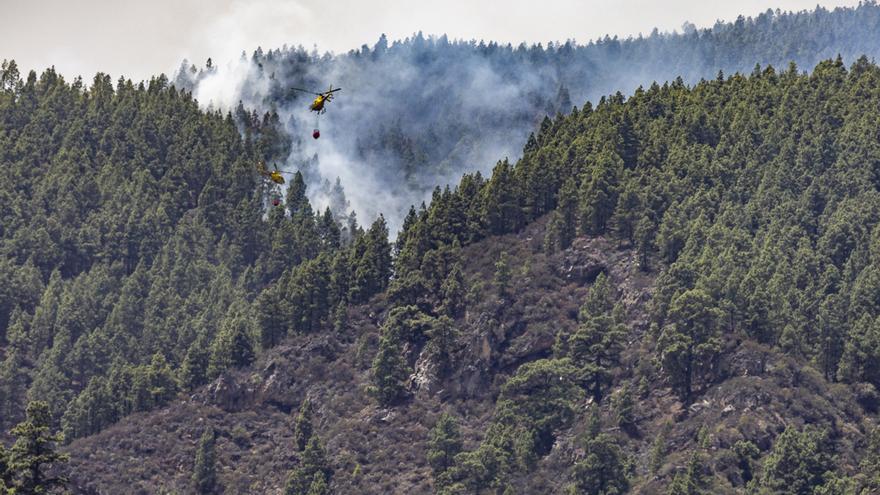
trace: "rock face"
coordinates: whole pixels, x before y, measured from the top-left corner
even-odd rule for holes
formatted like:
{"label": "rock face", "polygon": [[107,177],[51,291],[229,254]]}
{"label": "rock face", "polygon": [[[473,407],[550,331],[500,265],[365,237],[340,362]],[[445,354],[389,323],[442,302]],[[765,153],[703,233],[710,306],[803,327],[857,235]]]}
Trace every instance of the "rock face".
{"label": "rock face", "polygon": [[259,372],[245,373],[230,371],[224,373],[192,398],[202,404],[215,406],[229,412],[241,411],[256,405],[272,406],[286,412],[297,409],[302,399],[299,389],[305,386],[305,377],[298,376],[297,367],[299,361],[310,360],[325,362],[333,361],[337,356],[337,346],[328,335],[317,335],[309,339],[303,339],[300,343],[290,346],[281,346],[275,350],[279,354],[268,359]]}
{"label": "rock face", "polygon": [[296,384],[295,375],[278,362],[278,360],[272,359],[265,367],[261,375],[261,380],[258,386],[257,392],[257,396],[260,402],[273,405],[283,410],[292,410],[298,405],[290,392]]}
{"label": "rock face", "polygon": [[224,372],[204,389],[200,398],[203,404],[207,404],[214,405],[228,412],[232,412],[240,410],[252,403],[253,397],[253,390],[246,387],[241,384],[231,372]]}
{"label": "rock face", "polygon": [[[578,310],[596,278],[603,272],[619,292],[618,297],[626,310],[628,322],[635,340],[647,330],[648,310],[653,288],[653,278],[638,269],[636,252],[622,248],[615,242],[600,238],[577,238],[571,247],[552,256],[542,256],[533,262],[534,248],[529,245],[528,250],[508,251],[511,259],[529,259],[519,272],[509,294],[488,296],[481,304],[470,307],[461,333],[465,336],[462,347],[456,355],[453,375],[443,384],[450,394],[464,399],[480,396],[499,384],[498,373],[508,375],[524,363],[551,356],[559,333],[572,332],[576,327]],[[491,265],[483,275],[479,283],[491,278]],[[494,254],[475,254],[491,259]]]}
{"label": "rock face", "polygon": [[558,275],[568,281],[583,285],[591,283],[597,278],[600,273],[607,272],[604,256],[592,247],[588,240],[584,239],[577,239],[572,247],[562,253],[562,258],[556,267],[556,271]]}
{"label": "rock face", "polygon": [[464,398],[475,397],[485,390],[491,383],[491,373],[493,368],[496,351],[504,338],[503,332],[500,333],[495,311],[481,311],[475,315],[467,319],[467,324],[464,332],[467,336],[463,347],[456,357],[458,365],[454,366],[453,376],[446,380],[445,387],[451,395]]}
{"label": "rock face", "polygon": [[410,388],[415,393],[417,398],[424,399],[432,396],[441,388],[441,381],[439,375],[439,366],[427,348],[423,348],[418,357],[415,364],[414,371],[410,378]]}

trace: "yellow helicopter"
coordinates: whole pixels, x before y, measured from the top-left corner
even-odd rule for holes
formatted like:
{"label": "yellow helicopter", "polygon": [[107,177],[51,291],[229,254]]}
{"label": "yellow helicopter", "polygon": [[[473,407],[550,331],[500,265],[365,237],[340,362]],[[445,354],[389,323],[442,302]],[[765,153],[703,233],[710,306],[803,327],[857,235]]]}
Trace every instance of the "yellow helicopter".
{"label": "yellow helicopter", "polygon": [[262,176],[267,178],[276,184],[282,185],[286,182],[282,174],[291,174],[294,172],[283,171],[279,170],[275,164],[273,164],[274,170],[269,170],[265,167],[265,163],[261,161],[257,165],[257,172]]}
{"label": "yellow helicopter", "polygon": [[333,99],[334,93],[341,90],[341,88],[333,88],[331,83],[329,90],[325,92],[316,92],[300,88],[290,88],[294,90],[316,95],[315,99],[313,101],[309,106],[310,110],[316,112],[320,115],[326,112],[325,104]]}

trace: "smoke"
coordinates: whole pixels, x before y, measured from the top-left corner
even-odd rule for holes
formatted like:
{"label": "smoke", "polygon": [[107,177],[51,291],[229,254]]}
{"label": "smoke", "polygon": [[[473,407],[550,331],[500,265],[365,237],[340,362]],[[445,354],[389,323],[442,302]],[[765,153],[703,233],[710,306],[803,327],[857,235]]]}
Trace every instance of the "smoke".
{"label": "smoke", "polygon": [[[232,110],[240,103],[259,112],[276,110],[294,144],[290,154],[279,161],[286,169],[302,171],[309,187],[309,196],[316,210],[331,206],[339,219],[348,213],[337,209],[347,205],[364,224],[383,214],[394,236],[410,206],[429,201],[434,187],[457,182],[463,172],[489,172],[498,159],[517,157],[530,129],[545,113],[543,106],[525,111],[516,101],[529,101],[544,90],[539,73],[524,73],[516,77],[505,76],[470,48],[445,46],[459,53],[439,53],[437,60],[423,61],[423,50],[436,43],[418,37],[424,48],[398,44],[398,49],[320,56],[300,48],[283,49],[213,65],[194,74],[182,69],[177,78],[178,84],[190,86],[196,99],[205,107]],[[343,88],[320,117],[307,108],[314,96],[290,90],[295,86],[324,92],[331,85]],[[310,138],[314,127],[320,128],[321,139]],[[339,182],[346,198],[340,201]]]}
{"label": "smoke", "polygon": [[[383,35],[375,45],[332,56],[294,46],[262,51],[194,73],[182,71],[177,82],[190,88],[202,105],[231,109],[240,102],[259,111],[276,111],[294,143],[289,156],[277,158],[287,169],[303,171],[315,209],[330,207],[340,219],[350,207],[363,225],[383,213],[394,235],[410,205],[429,200],[435,187],[456,183],[464,171],[488,173],[500,158],[517,159],[527,137],[545,116],[569,111],[572,102],[578,106],[619,90],[626,95],[639,87],[682,77],[687,84],[715,77],[717,73],[750,72],[756,63],[786,67],[791,60],[808,69],[829,53],[841,53],[848,62],[863,54],[880,55],[880,32],[876,5],[865,4],[857,9],[789,14],[767,12],[759,17],[699,30],[688,24],[683,35],[654,33],[649,37],[623,40],[608,37],[588,44],[506,45],[415,35],[403,41],[388,42]],[[319,118],[307,108],[313,96],[289,89],[294,86],[323,92],[331,85],[343,88]],[[296,10],[283,15],[306,20],[311,14],[306,10]],[[310,133],[318,125],[322,138],[313,141]],[[808,27],[811,37],[798,34]]]}
{"label": "smoke", "polygon": [[245,60],[234,62],[230,61],[219,67],[215,67],[205,72],[194,89],[193,96],[199,101],[210,107],[215,108],[230,110],[240,101],[247,99],[245,94],[260,94],[268,90],[268,85],[266,81],[252,77],[253,68],[251,64]]}

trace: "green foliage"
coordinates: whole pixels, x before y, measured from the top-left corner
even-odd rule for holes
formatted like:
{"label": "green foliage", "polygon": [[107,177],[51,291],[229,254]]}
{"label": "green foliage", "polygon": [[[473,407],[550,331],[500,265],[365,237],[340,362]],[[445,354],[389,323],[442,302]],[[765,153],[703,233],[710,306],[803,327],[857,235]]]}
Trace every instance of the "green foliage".
{"label": "green foliage", "polygon": [[324,476],[320,473],[316,472],[313,476],[312,481],[308,489],[307,495],[329,495],[330,493],[329,489],[327,485],[327,481]]}
{"label": "green foliage", "polygon": [[311,403],[307,398],[303,402],[295,419],[293,437],[294,435],[294,445],[297,451],[303,451],[306,447],[313,434],[312,418],[313,414]]}
{"label": "green foliage", "polygon": [[494,283],[500,295],[506,295],[511,282],[512,274],[509,258],[506,251],[502,251],[498,259],[495,263],[494,279]]}
{"label": "green foliage", "polygon": [[642,271],[649,271],[649,256],[653,248],[654,240],[656,233],[656,223],[649,215],[645,214],[636,222],[634,229],[634,240],[638,254],[639,266]]}
{"label": "green foliage", "polygon": [[451,318],[455,318],[461,315],[466,306],[465,298],[467,291],[460,263],[455,263],[449,272],[441,287],[441,296],[442,302],[439,310]]}
{"label": "green foliage", "polygon": [[199,335],[187,350],[179,371],[179,382],[182,388],[186,390],[192,390],[208,382],[208,370],[210,363],[210,350],[207,344],[207,338]]}
{"label": "green foliage", "polygon": [[573,470],[573,482],[568,489],[568,493],[574,494],[597,495],[620,495],[628,492],[629,486],[624,456],[616,440],[611,435],[597,432],[587,439],[584,446],[585,454],[584,458],[576,463]]}
{"label": "green foliage", "polygon": [[8,453],[5,447],[0,443],[0,494],[5,495],[11,493],[11,489],[13,473],[9,467]]}
{"label": "green foliage", "polygon": [[424,331],[429,340],[425,348],[429,355],[434,361],[437,366],[437,370],[441,377],[451,370],[452,366],[452,356],[454,344],[458,333],[454,325],[453,320],[446,316],[435,318],[426,316],[421,319],[420,323],[425,327]]}
{"label": "green foliage", "polygon": [[685,402],[689,404],[692,397],[693,388],[695,383],[710,377],[714,371],[718,354],[720,350],[720,342],[717,333],[718,320],[721,316],[720,311],[714,307],[715,303],[706,293],[698,289],[694,289],[684,292],[673,299],[669,312],[669,323],[663,330],[658,340],[658,348],[663,369]]}
{"label": "green foliage", "polygon": [[600,152],[595,158],[595,163],[586,171],[583,178],[580,193],[580,223],[581,231],[587,234],[604,234],[609,221],[613,215],[617,201],[617,188],[618,178],[622,170],[622,162],[616,153]]}
{"label": "green foliage", "polygon": [[364,236],[359,237],[354,243],[352,257],[352,278],[349,295],[350,299],[354,302],[365,302],[373,295],[384,290],[387,286],[391,271],[391,247],[388,240],[388,230],[384,218],[380,215]]}
{"label": "green foliage", "polygon": [[[572,214],[582,233],[615,237],[634,246],[640,268],[659,271],[648,324],[656,328],[656,362],[686,404],[714,382],[727,345],[749,339],[819,368],[827,379],[880,387],[878,321],[880,314],[880,175],[875,123],[880,121],[880,69],[863,57],[847,68],[840,59],[821,62],[811,73],[767,68],[687,85],[682,79],[600,99],[598,103],[542,123],[517,162],[499,161],[489,176],[465,175],[455,187],[436,190],[431,204],[411,211],[392,251],[383,217],[363,231],[352,216],[341,229],[336,210],[316,215],[306,197],[305,178],[293,178],[285,205],[265,209],[271,191],[252,172],[254,162],[287,156],[278,118],[201,111],[188,93],[169,87],[164,76],[139,85],[98,75],[90,88],[66,82],[53,70],[23,79],[9,62],[0,71],[0,163],[8,179],[0,183],[0,338],[4,359],[0,371],[0,421],[7,427],[22,418],[27,397],[45,399],[50,421],[59,421],[70,438],[94,433],[130,413],[167,404],[180,389],[192,390],[231,367],[251,365],[257,354],[289,336],[327,331],[350,304],[364,304],[386,289],[392,316],[384,325],[372,372],[373,391],[384,406],[403,398],[415,351],[423,347],[448,366],[455,349],[455,320],[465,312],[463,292],[481,298],[485,280],[464,288],[461,247],[488,236],[514,233],[543,215],[552,214],[547,235],[547,253],[570,243]],[[610,296],[598,297],[598,280],[560,359],[533,361],[517,369],[500,391],[495,416],[480,447],[460,454],[446,472],[449,490],[508,489],[509,473],[526,470],[549,449],[557,430],[571,423],[579,384],[601,400],[611,384],[623,333]],[[786,489],[840,491],[846,482],[828,474],[835,464],[815,452],[820,441],[784,433],[765,463],[760,483],[766,490]],[[510,259],[504,252],[495,267],[495,285],[504,296],[519,296]],[[708,39],[742,40],[753,20],[693,34],[700,47]],[[541,58],[548,51],[492,47],[486,51]],[[752,470],[753,448],[735,448],[744,475]],[[662,463],[666,445],[652,450],[650,467],[656,471]],[[628,408],[622,391],[613,407],[623,422]],[[695,485],[681,472],[676,488],[690,493]],[[770,14],[762,19],[797,24],[804,19]],[[595,51],[641,44],[608,40]],[[857,12],[878,12],[870,4]]]}
{"label": "green foliage", "polygon": [[860,470],[864,474],[866,478],[862,483],[862,487],[859,495],[880,491],[880,428],[876,427],[869,433],[869,442],[866,454],[861,461],[859,466]]}
{"label": "green foliage", "polygon": [[626,334],[626,329],[620,318],[613,314],[614,304],[610,286],[604,274],[600,274],[595,281],[585,302],[581,308],[579,317],[580,323],[576,332],[567,339],[568,354],[573,364],[579,367],[582,380],[597,402],[602,401],[604,388],[610,381],[610,369],[618,362]]}
{"label": "green foliage", "polygon": [[754,477],[752,462],[760,453],[758,447],[750,441],[745,440],[741,440],[734,443],[733,450],[737,457],[743,480],[747,483],[751,481]]}
{"label": "green foliage", "polygon": [[476,450],[459,454],[455,458],[455,466],[448,469],[441,478],[444,488],[439,493],[459,493],[463,490],[477,491],[488,488],[502,488],[512,472],[530,469],[538,458],[547,454],[555,441],[555,432],[571,423],[575,415],[575,404],[583,394],[575,382],[577,372],[568,359],[543,359],[523,365],[503,386],[496,406],[495,415],[484,440]]}
{"label": "green foliage", "polygon": [[405,383],[411,372],[406,359],[403,355],[403,344],[411,332],[409,324],[412,320],[413,315],[418,314],[418,309],[411,306],[392,310],[382,328],[378,351],[373,361],[371,370],[373,384],[370,391],[376,398],[380,404],[389,405],[400,399],[404,394]]}
{"label": "green foliage", "polygon": [[260,345],[263,349],[268,349],[278,344],[287,333],[289,322],[284,318],[289,312],[283,307],[284,301],[284,297],[280,290],[281,286],[273,286],[261,292],[254,303],[256,313],[257,325],[259,329]]}
{"label": "green foliage", "polygon": [[837,375],[839,379],[849,382],[865,381],[875,384],[880,384],[880,321],[873,319],[868,315],[864,315],[856,321],[850,329],[848,337],[845,342],[843,353],[840,359]]}
{"label": "green foliage", "polygon": [[178,389],[177,378],[163,355],[156,353],[149,364],[137,366],[123,365],[118,361],[113,365],[107,378],[100,376],[93,377],[85,388],[67,407],[61,419],[61,423],[65,436],[72,439],[92,434],[113,423],[123,416],[132,412],[149,410],[166,404],[176,397]]}
{"label": "green foliage", "polygon": [[668,495],[697,495],[703,493],[701,489],[703,482],[703,467],[701,457],[698,451],[694,451],[691,455],[685,470],[677,473],[669,487]]}
{"label": "green foliage", "polygon": [[53,493],[59,490],[64,490],[68,482],[66,476],[52,473],[68,461],[68,455],[56,452],[56,444],[64,440],[62,434],[51,434],[51,417],[48,405],[44,402],[36,401],[28,403],[25,421],[15,426],[10,432],[16,439],[12,447],[6,455],[7,472],[3,481],[9,481],[14,493],[32,494]]}
{"label": "green foliage", "polygon": [[276,112],[260,116],[239,106],[234,115],[201,109],[190,93],[170,86],[164,75],[139,84],[97,73],[89,87],[77,80],[70,84],[52,69],[22,78],[14,63],[4,61],[0,70],[3,88],[0,92],[0,164],[7,179],[0,184],[0,345],[4,350],[0,373],[0,426],[8,428],[23,417],[27,396],[47,401],[54,421],[60,421],[71,437],[94,433],[133,411],[146,410],[167,403],[179,387],[188,390],[201,386],[226,368],[251,363],[257,351],[277,345],[288,333],[318,331],[329,322],[331,309],[348,299],[354,274],[359,298],[383,289],[390,275],[390,253],[382,219],[366,234],[352,224],[344,244],[337,219],[347,214],[341,186],[332,192],[342,210],[315,214],[307,198],[306,176],[292,177],[285,204],[269,208],[278,188],[268,186],[254,169],[259,161],[270,163],[289,157],[291,143]]}
{"label": "green foliage", "polygon": [[666,456],[668,447],[668,437],[672,427],[672,423],[665,423],[661,428],[660,432],[655,438],[650,451],[649,467],[652,474],[656,474],[662,466]]}
{"label": "green foliage", "polygon": [[447,413],[443,413],[433,428],[429,431],[427,460],[432,469],[435,480],[438,480],[448,469],[454,465],[454,458],[462,449],[462,441],[457,422],[453,416]]}
{"label": "green foliage", "polygon": [[577,190],[574,178],[570,178],[563,183],[559,193],[557,210],[558,212],[558,228],[557,247],[562,250],[570,247],[576,234],[577,226],[577,211],[578,205]]}
{"label": "green foliage", "polygon": [[612,405],[617,425],[625,429],[634,427],[636,423],[636,410],[635,400],[632,388],[629,384],[625,384],[612,398]]}
{"label": "green foliage", "polygon": [[638,195],[637,185],[635,181],[627,181],[623,190],[618,198],[614,213],[610,220],[611,226],[615,229],[617,236],[626,241],[629,245],[633,245],[636,240],[636,235],[639,223],[638,213],[641,208],[640,199]]}
{"label": "green foliage", "polygon": [[252,340],[253,326],[251,318],[245,309],[240,307],[231,307],[224,320],[217,337],[212,346],[208,369],[208,376],[215,377],[228,368],[245,366],[254,361],[255,355]]}
{"label": "green foliage", "polygon": [[203,494],[211,494],[218,493],[219,487],[217,477],[217,473],[215,445],[216,438],[215,433],[212,427],[208,426],[204,431],[200,439],[196,453],[192,477],[193,489],[196,493]]}
{"label": "green foliage", "polygon": [[834,458],[832,454],[832,446],[825,431],[809,426],[799,429],[790,425],[776,440],[772,450],[764,460],[761,485],[772,490],[799,495],[806,495],[814,493],[814,489],[824,484],[829,478],[829,473],[834,471]]}
{"label": "green foliage", "polygon": [[543,245],[543,252],[549,256],[555,254],[559,247],[562,226],[561,223],[561,217],[557,210],[550,214],[550,219],[547,224]]}
{"label": "green foliage", "polygon": [[328,486],[332,473],[326,458],[326,454],[317,435],[313,434],[301,455],[299,464],[289,473],[285,487],[285,495],[323,495],[329,493]]}

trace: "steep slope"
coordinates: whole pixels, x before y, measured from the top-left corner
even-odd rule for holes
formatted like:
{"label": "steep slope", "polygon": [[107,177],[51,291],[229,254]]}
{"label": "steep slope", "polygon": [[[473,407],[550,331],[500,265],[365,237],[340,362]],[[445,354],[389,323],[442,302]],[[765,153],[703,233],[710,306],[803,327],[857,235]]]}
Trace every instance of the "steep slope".
{"label": "steep slope", "polygon": [[[635,269],[634,253],[604,239],[580,239],[573,249],[548,258],[539,251],[545,222],[536,222],[523,232],[485,241],[466,248],[461,254],[469,287],[492,278],[492,264],[502,250],[519,261],[510,298],[499,299],[490,291],[475,294],[471,309],[455,322],[458,329],[451,376],[420,381],[418,368],[408,388],[410,397],[394,408],[379,407],[366,389],[370,382],[370,366],[379,336],[379,324],[386,318],[388,306],[384,296],[349,311],[348,323],[342,332],[290,338],[264,355],[252,367],[228,373],[184,399],[156,412],[131,416],[98,434],[70,444],[75,487],[85,492],[111,493],[138,486],[146,493],[187,491],[190,486],[190,466],[201,431],[210,423],[217,431],[221,483],[233,492],[280,493],[288,470],[297,464],[292,437],[294,415],[306,397],[315,405],[316,431],[333,461],[333,493],[431,493],[431,473],[427,466],[425,444],[429,429],[444,409],[462,418],[462,429],[470,443],[479,440],[491,416],[499,386],[521,364],[551,355],[557,330],[570,331],[576,326],[577,307],[598,273],[605,272],[620,287],[629,311],[635,343],[645,331],[652,278]],[[356,466],[360,466],[357,477],[351,475]]]}
{"label": "steep slope", "polygon": [[[689,406],[684,405],[653,366],[648,314],[656,278],[639,271],[636,253],[607,238],[579,237],[569,249],[547,257],[541,250],[546,217],[517,234],[484,240],[463,250],[467,283],[472,287],[492,277],[493,264],[503,250],[515,261],[516,280],[508,298],[500,299],[489,289],[475,296],[466,315],[455,321],[459,332],[450,376],[419,383],[418,368],[407,388],[409,397],[393,407],[380,407],[366,390],[370,382],[369,366],[388,307],[384,297],[349,311],[349,323],[342,332],[289,338],[259,359],[252,367],[224,374],[213,383],[159,411],[133,415],[97,435],[70,444],[74,490],[81,493],[188,493],[196,443],[207,424],[218,432],[219,480],[228,493],[282,493],[288,471],[299,463],[293,441],[294,417],[301,401],[308,398],[315,407],[315,433],[323,439],[333,471],[332,493],[433,493],[435,488],[426,458],[428,432],[444,410],[459,418],[465,448],[475,448],[485,436],[501,386],[521,364],[552,355],[557,333],[571,333],[577,325],[577,310],[598,274],[604,273],[619,291],[618,297],[626,309],[627,347],[614,373],[614,382],[638,388],[635,421],[626,428],[612,428],[632,463],[632,488],[635,493],[665,493],[674,475],[686,465],[691,451],[703,452],[702,467],[712,493],[740,493],[744,489],[743,470],[733,448],[738,441],[749,440],[765,453],[788,424],[812,423],[832,426],[842,470],[857,470],[867,428],[877,419],[865,415],[848,386],[829,383],[805,365],[759,344],[728,342],[720,374],[704,396]],[[533,472],[512,477],[513,493],[563,493],[571,481],[572,466],[584,457],[581,438],[587,426],[591,399],[583,398],[576,403],[577,419],[560,431],[550,453],[537,463]],[[600,408],[609,429],[617,410],[609,401]],[[621,387],[616,385],[609,395],[619,394]]]}
{"label": "steep slope", "polygon": [[[542,123],[517,162],[499,161],[490,177],[466,174],[455,188],[435,189],[430,206],[410,210],[393,246],[381,216],[366,232],[352,222],[343,231],[331,212],[313,213],[301,175],[293,178],[284,203],[269,207],[269,194],[250,195],[257,182],[238,152],[255,159],[278,155],[275,117],[245,121],[241,140],[233,117],[200,113],[191,98],[156,80],[151,87],[66,85],[50,72],[14,82],[0,97],[0,117],[26,124],[4,127],[4,165],[22,179],[22,189],[0,184],[14,206],[3,211],[16,230],[3,233],[4,277],[33,283],[24,294],[2,293],[11,323],[4,337],[3,406],[18,414],[25,399],[47,398],[60,425],[71,435],[77,487],[112,493],[140,483],[143,491],[187,491],[197,442],[210,423],[220,432],[217,472],[231,491],[347,492],[530,493],[584,492],[598,483],[608,492],[681,493],[873,493],[880,485],[880,436],[876,427],[880,381],[880,132],[880,68],[863,57],[848,67],[840,59],[821,62],[810,74],[768,67],[688,86],[681,80],[607,98]],[[144,141],[155,137],[146,117],[126,131],[120,123],[132,108],[151,114],[163,102],[182,112],[162,124],[186,123],[183,144],[217,159],[216,182],[238,186],[238,203],[210,208],[219,191],[198,175],[194,156],[167,170],[157,158],[142,170]],[[164,203],[143,203],[157,224],[122,221],[111,208],[93,217],[90,177],[113,195],[114,152],[145,188],[158,179]],[[48,199],[57,184],[34,173],[33,165],[49,157],[53,167],[50,177],[79,177],[77,192],[51,212],[50,258],[28,257],[39,217],[25,207],[31,187]],[[307,397],[315,407],[312,436],[299,420],[296,449],[291,444],[291,415]],[[90,143],[81,128],[101,129],[101,147],[90,149],[79,175],[69,154]],[[86,263],[78,254],[94,247],[87,226],[120,240]],[[198,146],[198,122],[225,137],[213,152]],[[109,124],[86,110],[104,104],[117,105]],[[41,128],[52,129],[58,140],[33,141]],[[175,193],[191,201],[173,210]],[[61,221],[76,212],[86,221]],[[197,201],[184,185],[201,189]]]}

